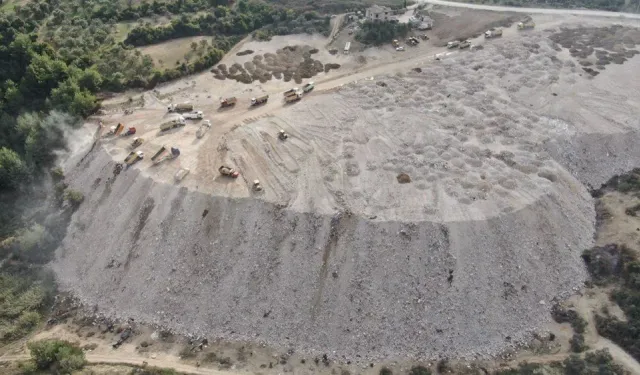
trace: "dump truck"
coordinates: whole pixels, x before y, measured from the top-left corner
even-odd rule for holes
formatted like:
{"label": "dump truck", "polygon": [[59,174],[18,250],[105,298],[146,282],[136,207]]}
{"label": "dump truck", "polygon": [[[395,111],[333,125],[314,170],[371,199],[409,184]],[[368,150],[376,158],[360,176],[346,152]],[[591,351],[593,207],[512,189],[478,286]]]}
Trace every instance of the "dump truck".
{"label": "dump truck", "polygon": [[193,105],[188,103],[183,103],[179,104],[170,104],[168,107],[168,112],[176,112],[178,113],[189,112],[193,111]]}
{"label": "dump truck", "polygon": [[236,171],[232,168],[224,165],[219,168],[219,171],[222,175],[234,178],[236,178],[239,176],[239,172]]}
{"label": "dump truck", "polygon": [[253,189],[258,192],[263,190],[263,188],[259,180],[254,180],[253,183]]}
{"label": "dump truck", "polygon": [[211,125],[210,120],[204,120],[198,129],[196,133],[196,137],[198,138],[202,138],[206,132],[210,129]]}
{"label": "dump truck", "polygon": [[285,102],[287,103],[291,103],[299,100],[302,98],[302,94],[297,92],[293,95],[290,95],[285,97]]}
{"label": "dump truck", "polygon": [[459,46],[460,42],[456,40],[455,40],[447,43],[447,48],[450,49],[455,48]]}
{"label": "dump truck", "polygon": [[186,119],[202,119],[203,117],[203,112],[201,111],[194,111],[182,115]]}
{"label": "dump truck", "polygon": [[113,136],[118,136],[124,129],[124,125],[121,123],[120,123],[116,126],[111,126],[109,132],[106,132],[108,133],[104,135],[104,137]]}
{"label": "dump truck", "polygon": [[265,95],[257,98],[252,98],[251,101],[251,105],[254,106],[260,105],[265,103],[268,101],[269,95]]}
{"label": "dump truck", "polygon": [[158,164],[166,160],[170,159],[174,159],[180,156],[180,152],[178,148],[172,147],[171,147],[169,151],[165,146],[162,146],[161,148],[151,159],[154,164]]}
{"label": "dump truck", "polygon": [[535,23],[531,21],[526,21],[528,22],[519,22],[517,25],[518,30],[521,30],[532,29],[535,27]]}
{"label": "dump truck", "polygon": [[131,148],[134,149],[141,145],[144,141],[144,139],[140,137],[136,137],[133,140],[132,144],[131,142]]}
{"label": "dump truck", "polygon": [[501,37],[503,34],[503,29],[501,28],[494,28],[496,29],[491,29],[485,32],[484,34],[485,38],[489,39],[490,38]]}
{"label": "dump truck", "polygon": [[235,105],[237,101],[236,97],[231,97],[223,99],[220,102],[220,107],[224,108],[226,107],[230,107]]}
{"label": "dump truck", "polygon": [[127,131],[124,133],[122,133],[122,136],[128,136],[136,134],[136,130],[137,131],[135,127],[129,127]]}
{"label": "dump truck", "polygon": [[284,92],[283,95],[285,97],[298,93],[299,89],[296,87],[293,88]]}
{"label": "dump truck", "polygon": [[125,159],[124,161],[127,166],[130,166],[143,159],[145,154],[141,151],[132,151]]}
{"label": "dump truck", "polygon": [[180,181],[184,179],[190,172],[190,169],[188,168],[180,168],[176,173],[174,176],[175,180],[179,182]]}
{"label": "dump truck", "polygon": [[185,122],[184,117],[180,116],[180,117],[168,121],[160,125],[160,129],[161,131],[165,131],[171,129],[180,127],[185,126]]}
{"label": "dump truck", "polygon": [[307,93],[313,90],[315,86],[314,82],[312,81],[303,86],[302,91],[303,89],[303,92]]}
{"label": "dump truck", "polygon": [[459,44],[459,49],[463,49],[467,48],[471,46],[471,43],[468,41],[464,41]]}

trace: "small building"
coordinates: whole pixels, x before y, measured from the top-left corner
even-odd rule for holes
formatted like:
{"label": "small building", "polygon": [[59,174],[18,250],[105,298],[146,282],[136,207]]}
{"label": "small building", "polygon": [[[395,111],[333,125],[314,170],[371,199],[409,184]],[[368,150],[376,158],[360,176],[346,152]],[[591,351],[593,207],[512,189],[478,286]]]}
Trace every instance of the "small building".
{"label": "small building", "polygon": [[393,19],[393,12],[391,8],[377,5],[374,5],[366,9],[365,16],[367,20],[372,21],[389,21]]}

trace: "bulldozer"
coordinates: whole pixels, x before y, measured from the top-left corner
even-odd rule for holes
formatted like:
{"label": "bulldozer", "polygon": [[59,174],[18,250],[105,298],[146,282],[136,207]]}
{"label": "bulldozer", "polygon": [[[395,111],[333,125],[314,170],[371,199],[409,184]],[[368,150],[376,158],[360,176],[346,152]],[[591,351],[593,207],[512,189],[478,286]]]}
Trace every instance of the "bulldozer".
{"label": "bulldozer", "polygon": [[219,169],[220,174],[221,174],[224,176],[233,177],[231,178],[236,178],[239,176],[239,172],[238,172],[234,169],[230,167],[222,165]]}

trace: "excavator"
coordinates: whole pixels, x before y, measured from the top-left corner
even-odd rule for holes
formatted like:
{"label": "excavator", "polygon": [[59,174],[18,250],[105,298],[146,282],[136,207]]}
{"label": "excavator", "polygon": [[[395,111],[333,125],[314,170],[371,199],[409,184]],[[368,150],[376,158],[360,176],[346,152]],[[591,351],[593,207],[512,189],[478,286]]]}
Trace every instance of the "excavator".
{"label": "excavator", "polygon": [[221,174],[224,176],[233,177],[231,178],[236,178],[239,176],[239,172],[238,172],[234,169],[230,167],[222,165],[219,169],[220,174]]}

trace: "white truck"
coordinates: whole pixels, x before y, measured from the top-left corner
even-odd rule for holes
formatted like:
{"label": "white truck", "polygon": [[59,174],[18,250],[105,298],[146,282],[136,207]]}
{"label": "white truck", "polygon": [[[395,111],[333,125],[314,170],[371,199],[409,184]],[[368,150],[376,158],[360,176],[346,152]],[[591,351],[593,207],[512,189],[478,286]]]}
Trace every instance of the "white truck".
{"label": "white truck", "polygon": [[176,118],[168,121],[160,125],[160,130],[163,131],[167,131],[167,130],[183,126],[185,126],[185,120],[183,116],[180,116]]}
{"label": "white truck", "polygon": [[199,119],[203,119],[203,112],[201,111],[194,111],[182,115],[186,119],[193,119],[191,120]]}
{"label": "white truck", "polygon": [[177,113],[189,112],[193,111],[193,105],[188,103],[183,103],[179,104],[170,104],[168,107],[168,112],[179,112]]}
{"label": "white truck", "polygon": [[489,39],[490,38],[501,37],[503,34],[503,29],[501,28],[494,28],[496,29],[491,29],[485,32],[484,34],[485,38]]}
{"label": "white truck", "polygon": [[351,45],[351,42],[346,42],[344,49],[344,54],[349,54],[350,49]]}

